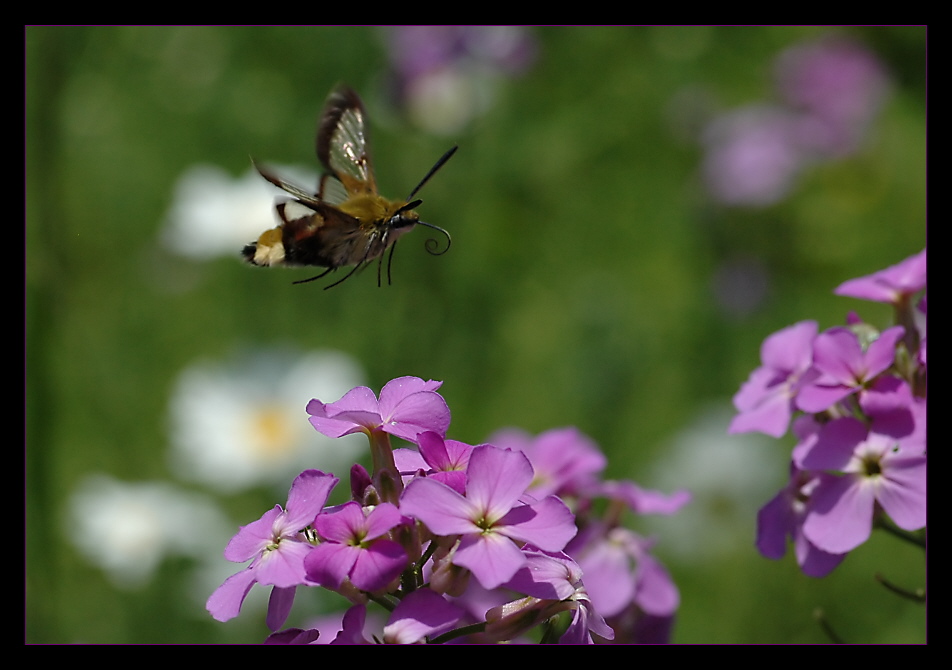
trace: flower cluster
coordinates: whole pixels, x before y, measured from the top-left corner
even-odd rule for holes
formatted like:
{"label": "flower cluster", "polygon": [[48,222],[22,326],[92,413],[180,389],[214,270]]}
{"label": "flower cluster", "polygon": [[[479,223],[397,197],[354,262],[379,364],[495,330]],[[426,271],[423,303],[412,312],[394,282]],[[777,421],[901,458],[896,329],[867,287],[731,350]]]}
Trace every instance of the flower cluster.
{"label": "flower cluster", "polygon": [[793,541],[797,561],[804,573],[818,578],[830,573],[850,552],[868,539],[874,526],[914,532],[926,526],[926,298],[926,250],[898,264],[868,276],[845,282],[834,293],[893,305],[897,324],[880,332],[851,313],[845,327],[835,327],[819,333],[815,321],[800,322],[768,337],[761,348],[762,367],[757,368],[733,399],[738,412],[728,431],[734,433],[757,431],[779,438],[791,427],[798,441],[792,453],[789,484],[758,514],[757,547],[764,556],[776,559],[784,555],[788,537]]}
{"label": "flower cluster", "polygon": [[818,162],[843,157],[858,150],[887,96],[889,81],[885,68],[873,54],[860,44],[842,37],[828,37],[817,41],[797,45],[780,54],[775,62],[774,80],[780,100],[755,104],[730,111],[714,119],[704,131],[703,140],[707,150],[702,173],[711,196],[725,205],[756,207],[769,206],[783,199],[804,169]]}
{"label": "flower cluster", "polygon": [[[573,428],[554,429],[535,437],[511,430],[496,434],[489,443],[473,446],[446,437],[451,415],[436,382],[405,376],[385,384],[378,398],[368,387],[355,387],[335,403],[313,400],[306,406],[311,425],[328,438],[363,432],[370,440],[374,472],[355,464],[351,470],[350,501],[328,507],[327,502],[339,478],[318,470],[307,470],[294,479],[285,508],[278,505],[239,531],[224,550],[227,559],[251,564],[226,580],[209,598],[206,609],[221,622],[236,616],[254,583],[272,587],[267,618],[273,644],[467,641],[490,642],[525,639],[530,630],[542,626],[543,638],[568,643],[667,640],[679,601],[678,592],[665,568],[650,553],[653,542],[619,525],[623,512],[672,514],[689,500],[685,491],[668,496],[626,482],[600,479],[606,460],[593,442]],[[314,626],[285,629],[297,587],[321,587],[340,594],[352,603],[334,632]],[[389,612],[382,630],[368,631],[367,605],[373,601]],[[406,440],[412,447],[392,449],[391,436]]]}
{"label": "flower cluster", "polygon": [[381,33],[391,66],[389,89],[398,104],[413,122],[430,132],[445,135],[454,135],[492,106],[500,82],[506,78],[516,76],[526,71],[535,59],[537,47],[534,37],[526,28],[515,26],[398,26],[387,28]]}

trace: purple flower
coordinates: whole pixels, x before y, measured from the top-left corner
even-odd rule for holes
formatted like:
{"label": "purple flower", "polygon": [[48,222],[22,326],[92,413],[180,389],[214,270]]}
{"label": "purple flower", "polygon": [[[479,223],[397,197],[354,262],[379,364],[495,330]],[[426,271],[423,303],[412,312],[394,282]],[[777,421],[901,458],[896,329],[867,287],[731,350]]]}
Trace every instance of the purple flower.
{"label": "purple flower", "polygon": [[807,412],[822,412],[847,396],[860,391],[878,375],[888,369],[894,361],[896,344],[906,331],[902,326],[895,326],[882,332],[864,351],[858,336],[853,330],[843,327],[832,328],[817,336],[813,345],[813,364],[819,376],[801,388],[796,400],[797,406]]}
{"label": "purple flower", "polygon": [[609,480],[599,485],[591,494],[622,502],[635,513],[642,515],[648,514],[673,515],[691,501],[692,497],[689,491],[682,489],[669,495],[660,491],[645,489],[630,481],[625,480],[619,481]]}
{"label": "purple flower", "polygon": [[705,131],[704,140],[707,150],[703,166],[703,174],[709,192],[719,201],[728,205],[755,206],[767,206],[779,201],[787,195],[805,163],[804,153],[798,141],[801,119],[795,114],[778,106],[754,106],[730,112],[715,120]]}
{"label": "purple flower", "polygon": [[[388,623],[384,626],[382,638],[385,644],[411,644],[421,642],[427,637],[439,635],[451,628],[464,614],[462,610],[428,588],[420,588],[406,595],[391,613]],[[373,644],[365,637],[365,627],[380,632],[379,623],[371,622],[368,626],[366,605],[360,604],[349,608],[343,617],[339,632],[331,643],[333,645],[356,645]]]}
{"label": "purple flower", "polygon": [[319,515],[314,521],[314,526],[323,541],[309,553],[304,562],[308,578],[320,585],[335,590],[340,588],[345,578],[361,590],[373,592],[384,588],[400,575],[408,560],[407,556],[401,545],[387,538],[388,532],[402,521],[399,509],[388,503],[381,503],[365,515],[363,508],[357,502],[349,502],[332,511]]}
{"label": "purple flower", "polygon": [[810,378],[810,370],[813,358],[813,343],[818,327],[815,321],[803,321],[771,335],[763,343],[761,349],[762,366],[756,369],[734,397],[733,402],[739,413],[732,421],[728,430],[729,434],[757,431],[779,438],[787,431],[794,408],[794,399],[803,383]]}
{"label": "purple flower", "polygon": [[330,644],[335,645],[352,645],[373,644],[364,637],[364,629],[366,622],[366,606],[362,604],[358,604],[348,609],[343,616],[341,624],[341,630]]}
{"label": "purple flower", "polygon": [[289,628],[278,632],[272,633],[264,642],[265,645],[299,645],[316,644],[319,637],[319,631],[316,629]]}
{"label": "purple flower", "polygon": [[622,527],[611,528],[601,523],[593,523],[578,535],[567,549],[567,553],[574,557],[582,568],[587,590],[597,611],[607,618],[614,617],[633,603],[646,613],[655,616],[669,616],[675,613],[679,604],[679,591],[664,566],[649,553],[653,543]]}
{"label": "purple flower", "polygon": [[869,125],[879,111],[888,91],[888,78],[881,62],[868,50],[860,44],[838,37],[795,46],[782,53],[777,60],[776,72],[777,82],[782,96],[791,107],[802,111],[813,128],[810,136],[804,138],[814,150],[832,156],[847,154],[857,149]]}
{"label": "purple flower", "polygon": [[614,638],[614,632],[601,615],[596,612],[582,582],[582,569],[571,557],[563,553],[548,553],[526,548],[527,563],[504,586],[509,589],[530,596],[486,611],[487,633],[492,640],[511,639],[531,628],[537,623],[567,609],[572,611],[572,618],[569,626],[559,639],[559,644],[593,644],[592,634],[609,641]]}
{"label": "purple flower", "polygon": [[518,429],[509,429],[497,432],[490,437],[489,442],[501,448],[521,451],[526,454],[534,470],[534,478],[528,493],[538,498],[550,495],[575,495],[596,483],[598,474],[605,468],[607,460],[596,444],[573,426],[548,430],[534,437]]}
{"label": "purple flower", "polygon": [[493,589],[511,578],[527,559],[516,543],[530,542],[545,551],[560,551],[576,532],[573,515],[559,499],[552,496],[531,505],[518,503],[533,479],[532,467],[524,454],[485,445],[473,448],[469,463],[465,497],[447,486],[429,478],[417,478],[409,483],[401,499],[401,512],[419,520],[433,533],[440,536],[460,535],[461,539],[452,559],[453,564],[469,569],[484,588]]}
{"label": "purple flower", "polygon": [[804,535],[802,527],[813,491],[820,482],[817,474],[801,470],[792,465],[790,482],[758,512],[756,547],[765,558],[777,560],[785,556],[788,537],[793,542],[796,561],[806,575],[819,578],[828,574],[840,564],[845,557],[845,553],[834,554],[819,549]]}
{"label": "purple flower", "polygon": [[381,391],[379,402],[371,389],[364,387],[357,387],[348,392],[337,402],[326,404],[316,399],[310,401],[307,406],[311,424],[322,434],[334,438],[357,432],[372,433],[379,430],[409,441],[415,441],[418,434],[427,431],[432,431],[444,436],[450,422],[450,411],[444,400],[436,391],[441,386],[441,382],[427,381],[414,377],[402,377],[388,382]]}
{"label": "purple flower", "polygon": [[442,596],[427,588],[421,588],[412,592],[402,599],[392,613],[384,630],[384,642],[391,644],[412,644],[422,641],[427,637],[435,637],[452,628],[464,615],[464,611],[448,601]]}
{"label": "purple flower", "polygon": [[532,64],[536,49],[534,38],[525,28],[514,26],[404,26],[387,29],[385,37],[393,69],[393,79],[388,88],[411,119],[430,131],[445,134],[456,134],[468,123],[491,107],[497,88],[503,77],[520,74]]}
{"label": "purple flower", "polygon": [[868,431],[863,423],[849,416],[831,421],[819,428],[817,445],[801,456],[802,466],[844,474],[823,474],[811,495],[811,504],[804,519],[803,532],[810,541],[819,548],[830,553],[846,553],[869,539],[876,509],[880,508],[903,530],[918,530],[926,525],[926,457],[924,453],[908,452],[890,434]]}
{"label": "purple flower", "polygon": [[397,449],[393,451],[395,464],[400,472],[405,475],[423,470],[426,476],[446,484],[461,494],[465,492],[466,471],[473,446],[454,440],[446,440],[430,430],[419,435],[417,439],[419,451],[408,449]]}
{"label": "purple flower", "polygon": [[900,303],[907,297],[925,288],[927,279],[926,270],[927,255],[925,249],[917,254],[897,264],[870,275],[846,281],[835,289],[834,293],[838,295],[852,297],[896,305]]}
{"label": "purple flower", "polygon": [[305,558],[313,548],[302,530],[314,522],[315,517],[321,512],[331,491],[338,481],[335,476],[315,470],[306,470],[295,479],[290,490],[285,511],[278,504],[258,520],[242,527],[227,545],[224,554],[228,560],[236,562],[253,561],[246,569],[228,578],[208,599],[206,609],[220,622],[237,616],[245,597],[255,583],[274,586],[268,623],[272,630],[280,628],[290,608],[294,587],[307,582],[304,566]]}

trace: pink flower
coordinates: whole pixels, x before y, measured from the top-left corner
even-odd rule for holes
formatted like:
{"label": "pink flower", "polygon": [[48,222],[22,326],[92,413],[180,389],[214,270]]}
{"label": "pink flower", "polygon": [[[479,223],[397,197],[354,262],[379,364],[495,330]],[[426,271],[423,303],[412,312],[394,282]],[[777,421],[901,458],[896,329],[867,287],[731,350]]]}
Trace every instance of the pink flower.
{"label": "pink flower", "polygon": [[905,332],[903,327],[895,326],[884,331],[864,351],[857,335],[851,329],[842,327],[832,328],[817,336],[813,346],[813,364],[819,376],[801,388],[796,400],[797,407],[808,412],[821,412],[849,395],[858,392],[873,381],[875,377],[889,368],[894,361],[896,344]]}
{"label": "pink flower", "polygon": [[290,490],[286,510],[277,505],[258,520],[242,527],[227,545],[224,554],[227,559],[236,562],[253,561],[246,569],[228,578],[208,599],[206,608],[218,621],[225,621],[237,616],[245,597],[255,583],[274,586],[268,620],[269,627],[275,631],[283,624],[292,603],[294,587],[307,582],[304,566],[305,558],[313,548],[302,529],[310,525],[321,511],[331,491],[338,481],[335,476],[315,470],[306,470],[295,479]]}
{"label": "pink flower", "polygon": [[819,485],[819,475],[791,467],[791,477],[787,486],[783,489],[758,512],[756,547],[764,557],[776,560],[782,558],[786,552],[788,538],[792,541],[796,561],[806,575],[818,578],[827,575],[843,561],[845,553],[831,553],[818,548],[804,535],[802,526],[810,503],[811,492]]}
{"label": "pink flower", "polygon": [[427,588],[421,588],[410,593],[402,599],[392,613],[384,630],[383,642],[391,644],[410,644],[422,641],[428,637],[435,637],[453,627],[464,616],[464,611],[448,601],[442,596]]}
{"label": "pink flower", "polygon": [[419,450],[407,449],[394,449],[394,463],[403,475],[411,475],[418,471],[423,471],[426,476],[446,484],[461,494],[465,493],[466,471],[473,446],[454,440],[445,440],[431,430],[418,435],[417,442]]}
{"label": "pink flower", "polygon": [[550,495],[574,495],[595,485],[598,480],[598,475],[606,466],[607,460],[596,444],[575,427],[568,427],[548,430],[534,437],[518,429],[510,429],[499,431],[490,437],[489,442],[499,447],[521,451],[526,454],[534,470],[534,477],[529,492],[534,496],[540,498]]}
{"label": "pink flower", "polygon": [[401,377],[386,384],[381,391],[379,402],[371,389],[364,387],[357,387],[348,392],[337,402],[326,404],[316,399],[309,401],[306,412],[311,415],[309,421],[322,434],[334,438],[358,432],[370,433],[379,430],[409,441],[415,441],[419,432],[432,431],[444,437],[450,422],[450,411],[444,400],[436,391],[442,382],[427,381],[414,377]]}
{"label": "pink flower", "polygon": [[926,287],[926,249],[897,264],[867,276],[846,281],[834,290],[834,294],[892,304],[899,304],[907,297]]}
{"label": "pink flower", "polygon": [[465,497],[446,485],[429,478],[416,478],[408,484],[401,499],[401,512],[419,520],[435,535],[444,536],[460,535],[461,539],[452,560],[453,564],[469,569],[484,588],[493,589],[511,578],[527,559],[518,546],[527,541],[545,551],[560,551],[576,532],[573,515],[559,499],[552,496],[531,505],[518,503],[533,479],[533,470],[524,454],[485,445],[473,448],[469,463]]}
{"label": "pink flower", "polygon": [[382,589],[399,576],[409,559],[401,545],[389,539],[388,534],[391,529],[401,523],[401,515],[396,507],[388,503],[377,505],[367,515],[357,502],[348,502],[335,510],[319,515],[313,523],[322,541],[309,553],[304,562],[308,578],[320,585],[332,589],[339,589],[345,578],[359,589],[372,592]]}
{"label": "pink flower", "polygon": [[889,434],[868,431],[860,421],[850,416],[830,421],[819,429],[818,442],[823,447],[815,446],[801,458],[803,466],[832,472],[822,475],[811,496],[811,504],[803,523],[803,534],[818,548],[834,554],[851,551],[869,538],[876,508],[880,507],[903,530],[916,530],[926,526],[926,457],[924,453],[912,453],[902,449],[898,440]]}
{"label": "pink flower", "polygon": [[733,402],[739,413],[732,421],[728,430],[729,434],[757,431],[779,438],[786,433],[793,413],[794,399],[803,384],[810,379],[813,356],[813,341],[817,334],[817,323],[813,321],[803,321],[771,335],[764,342],[761,348],[762,366],[756,369],[734,397]]}

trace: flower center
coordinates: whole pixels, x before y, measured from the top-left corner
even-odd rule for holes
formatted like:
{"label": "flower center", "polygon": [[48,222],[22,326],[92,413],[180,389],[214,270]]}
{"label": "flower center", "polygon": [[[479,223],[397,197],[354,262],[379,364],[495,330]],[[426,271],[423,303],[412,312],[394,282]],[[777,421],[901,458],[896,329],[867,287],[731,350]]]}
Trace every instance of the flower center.
{"label": "flower center", "polygon": [[284,453],[290,450],[294,443],[294,433],[286,411],[276,406],[264,406],[257,410],[251,421],[251,440],[257,450],[263,453],[272,454]]}

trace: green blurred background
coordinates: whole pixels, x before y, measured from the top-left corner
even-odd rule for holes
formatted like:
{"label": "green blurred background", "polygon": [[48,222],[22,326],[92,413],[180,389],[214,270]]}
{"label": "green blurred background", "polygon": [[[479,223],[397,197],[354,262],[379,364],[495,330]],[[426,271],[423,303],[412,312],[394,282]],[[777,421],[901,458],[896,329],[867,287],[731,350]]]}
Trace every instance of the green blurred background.
{"label": "green blurred background", "polygon": [[[70,497],[87,475],[101,472],[124,482],[161,481],[209,497],[229,520],[214,556],[226,575],[239,569],[219,556],[226,538],[285,497],[260,487],[225,495],[176,479],[169,466],[169,408],[180,372],[198,360],[235,361],[235,352],[275,346],[339,350],[357,359],[373,389],[402,374],[444,381],[442,392],[453,412],[451,437],[475,444],[505,425],[535,431],[575,424],[600,444],[609,457],[608,475],[663,489],[695,488],[698,499],[678,517],[634,521],[634,528],[659,535],[657,550],[682,592],[674,642],[824,642],[812,611],[823,608],[842,637],[853,642],[923,642],[925,610],[890,595],[871,578],[877,570],[908,588],[924,585],[923,555],[877,535],[825,580],[803,577],[790,555],[780,562],[760,558],[753,546],[756,512],[784,482],[791,441],[725,436],[733,394],[759,361],[759,344],[768,334],[803,318],[837,326],[852,308],[877,325],[888,325],[888,309],[831,295],[840,282],[896,263],[925,247],[925,27],[607,27],[522,29],[529,56],[515,69],[479,70],[480,112],[441,129],[412,119],[395,99],[394,66],[384,29],[354,27],[30,27],[26,29],[26,641],[38,643],[204,642],[257,641],[267,635],[260,610],[221,625],[203,610],[206,585],[194,585],[195,557],[170,556],[141,584],[123,587],[76,549]],[[360,90],[368,109],[378,184],[388,198],[405,196],[445,148],[458,143],[461,150],[421,191],[423,219],[449,229],[454,243],[446,256],[430,257],[422,247],[430,231],[419,229],[402,240],[393,263],[393,286],[376,287],[375,267],[326,292],[319,283],[293,286],[308,270],[264,270],[243,265],[237,253],[195,261],[162,244],[179,179],[195,163],[217,165],[237,180],[255,159],[318,169],[313,152],[315,119],[329,90],[340,81]],[[890,92],[856,152],[809,166],[780,200],[764,207],[725,206],[706,195],[700,175],[705,149],[699,134],[716,114],[777,99],[772,73],[778,53],[832,33],[847,36],[876,55],[890,75]]]}

